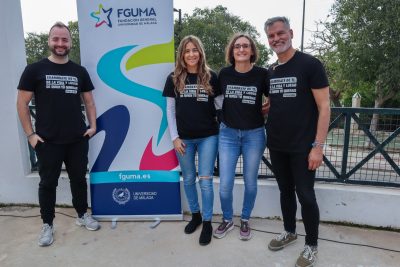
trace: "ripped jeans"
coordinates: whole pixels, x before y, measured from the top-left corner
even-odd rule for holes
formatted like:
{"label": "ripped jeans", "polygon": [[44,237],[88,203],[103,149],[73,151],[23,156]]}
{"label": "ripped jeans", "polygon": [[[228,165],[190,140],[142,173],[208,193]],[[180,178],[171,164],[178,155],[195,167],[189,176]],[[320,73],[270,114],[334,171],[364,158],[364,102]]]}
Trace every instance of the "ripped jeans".
{"label": "ripped jeans", "polygon": [[218,146],[218,134],[204,138],[190,139],[183,139],[185,146],[185,153],[182,157],[178,152],[177,155],[182,173],[185,193],[191,213],[195,213],[200,211],[200,209],[196,184],[196,170],[195,159],[196,151],[198,154],[198,167],[199,185],[201,190],[202,206],[202,213],[203,221],[211,221],[213,212],[214,193],[213,190],[213,175]]}

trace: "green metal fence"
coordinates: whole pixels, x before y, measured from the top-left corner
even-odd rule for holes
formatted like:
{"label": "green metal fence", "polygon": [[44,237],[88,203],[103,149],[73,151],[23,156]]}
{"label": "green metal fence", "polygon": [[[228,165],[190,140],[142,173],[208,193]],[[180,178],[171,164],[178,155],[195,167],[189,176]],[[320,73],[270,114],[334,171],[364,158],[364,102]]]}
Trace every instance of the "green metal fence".
{"label": "green metal fence", "polygon": [[[364,184],[400,187],[400,109],[347,108],[338,108],[336,107],[331,109],[331,121],[324,151],[324,163],[317,171],[316,176],[319,181],[335,182],[355,184]],[[264,179],[275,178],[271,168],[268,149],[266,149],[260,165],[259,174],[259,179]],[[37,170],[37,166],[36,157],[33,149],[30,149],[30,155],[32,170]],[[242,176],[242,160],[240,157],[237,167],[236,174],[238,177]],[[30,107],[33,121],[35,117],[34,107]],[[216,167],[216,175],[218,175],[218,167]]]}
{"label": "green metal fence", "polygon": [[[400,187],[400,114],[400,109],[347,108],[331,108],[331,121],[324,151],[324,164],[318,169],[316,174],[317,180],[331,182],[337,182],[355,184],[364,184],[388,186]],[[271,178],[275,176],[271,171],[268,152],[266,149],[263,159],[263,163],[260,167],[260,178]]]}

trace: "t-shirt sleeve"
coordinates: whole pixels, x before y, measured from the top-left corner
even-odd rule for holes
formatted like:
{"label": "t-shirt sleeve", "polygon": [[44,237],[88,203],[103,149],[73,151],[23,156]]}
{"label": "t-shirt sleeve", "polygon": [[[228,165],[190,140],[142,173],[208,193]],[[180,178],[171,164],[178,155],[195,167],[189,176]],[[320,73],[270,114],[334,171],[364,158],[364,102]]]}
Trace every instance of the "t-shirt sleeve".
{"label": "t-shirt sleeve", "polygon": [[34,71],[31,65],[27,65],[29,66],[26,66],[20,78],[19,83],[17,87],[18,90],[30,91],[33,92],[35,87],[34,72]]}
{"label": "t-shirt sleeve", "polygon": [[264,78],[263,80],[264,86],[263,90],[263,94],[267,97],[269,96],[269,75],[268,70],[264,69],[266,70],[263,73]]}
{"label": "t-shirt sleeve", "polygon": [[172,73],[167,77],[164,88],[162,95],[165,97],[171,97],[175,98],[176,96],[175,92],[175,88],[172,77]]}
{"label": "t-shirt sleeve", "polygon": [[88,92],[94,90],[94,86],[92,82],[89,74],[86,69],[87,68],[82,67],[83,69],[83,79],[82,88],[82,92]]}
{"label": "t-shirt sleeve", "polygon": [[220,90],[220,94],[224,95],[225,93],[224,86],[225,70],[226,69],[221,69],[219,73],[218,74],[217,79],[218,89]]}
{"label": "t-shirt sleeve", "polygon": [[326,72],[324,67],[320,61],[318,59],[314,58],[311,64],[312,64],[310,68],[309,68],[311,72],[310,75],[310,87],[313,89],[321,89],[326,87],[330,85],[329,84]]}
{"label": "t-shirt sleeve", "polygon": [[265,96],[268,97],[269,97],[270,83],[270,81],[268,76],[268,74],[265,82],[266,84],[266,89],[264,93]]}
{"label": "t-shirt sleeve", "polygon": [[218,96],[222,94],[220,88],[217,75],[216,73],[212,71],[211,74],[211,78],[210,83],[213,89],[214,97]]}

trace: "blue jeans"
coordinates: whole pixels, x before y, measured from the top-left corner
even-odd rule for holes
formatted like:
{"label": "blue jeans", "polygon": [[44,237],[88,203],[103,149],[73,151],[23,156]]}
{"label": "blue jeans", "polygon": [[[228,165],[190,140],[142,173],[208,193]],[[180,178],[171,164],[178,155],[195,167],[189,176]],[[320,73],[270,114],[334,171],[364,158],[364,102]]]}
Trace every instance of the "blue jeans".
{"label": "blue jeans", "polygon": [[197,150],[198,156],[198,173],[202,199],[202,216],[204,221],[211,221],[213,212],[214,193],[213,190],[213,175],[218,145],[218,134],[204,138],[192,139],[184,139],[183,141],[185,145],[185,153],[183,156],[178,153],[177,154],[181,169],[183,178],[185,192],[191,213],[199,212],[200,210],[196,185],[196,176],[195,155]]}
{"label": "blue jeans", "polygon": [[265,149],[265,128],[263,127],[247,130],[243,130],[231,128],[222,123],[220,124],[219,145],[220,195],[221,207],[223,214],[223,219],[231,222],[233,215],[233,190],[236,166],[240,153],[243,157],[243,176],[245,188],[244,195],[241,219],[247,220],[250,218],[257,194],[257,184],[258,172],[261,158]]}

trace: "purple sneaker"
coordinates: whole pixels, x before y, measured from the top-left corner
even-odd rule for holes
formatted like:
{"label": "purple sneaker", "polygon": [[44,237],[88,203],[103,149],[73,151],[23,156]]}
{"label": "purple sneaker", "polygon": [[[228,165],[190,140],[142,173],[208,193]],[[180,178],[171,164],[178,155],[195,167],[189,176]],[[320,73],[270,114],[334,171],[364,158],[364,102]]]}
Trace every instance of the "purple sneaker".
{"label": "purple sneaker", "polygon": [[223,221],[215,231],[214,230],[213,236],[216,238],[220,239],[224,237],[230,231],[234,229],[234,226],[233,221],[227,221],[223,220]]}
{"label": "purple sneaker", "polygon": [[240,233],[239,238],[244,241],[250,240],[252,236],[251,232],[251,229],[247,220],[241,220]]}

